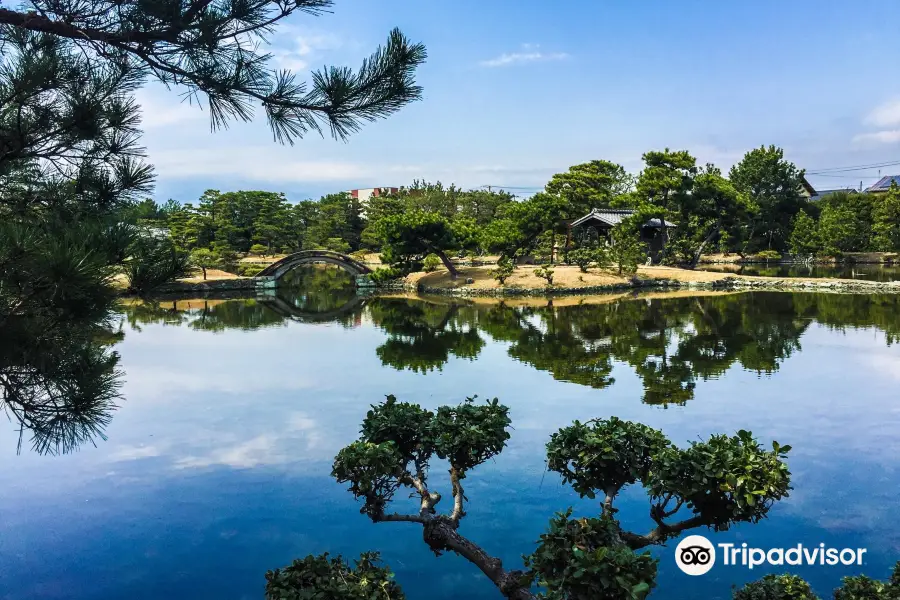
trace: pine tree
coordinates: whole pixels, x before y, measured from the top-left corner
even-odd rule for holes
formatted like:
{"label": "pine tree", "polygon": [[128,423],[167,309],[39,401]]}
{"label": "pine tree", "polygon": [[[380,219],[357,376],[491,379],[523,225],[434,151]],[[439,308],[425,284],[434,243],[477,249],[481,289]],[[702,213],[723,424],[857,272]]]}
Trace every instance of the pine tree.
{"label": "pine tree", "polygon": [[[101,433],[117,396],[117,356],[97,341],[97,329],[105,326],[115,298],[111,277],[126,262],[131,273],[149,273],[156,281],[182,258],[169,251],[144,253],[135,251],[153,245],[134,227],[120,222],[128,207],[151,194],[154,176],[140,146],[139,109],[133,95],[149,79],[187,90],[191,100],[207,105],[214,128],[253,117],[253,105],[262,106],[275,139],[290,144],[308,132],[328,131],[341,140],[367,122],[390,115],[422,95],[414,80],[415,69],[427,58],[423,45],[410,43],[397,29],[357,70],[329,67],[313,73],[310,85],[304,84],[292,73],[271,69],[265,51],[266,38],[281,20],[295,13],[321,14],[331,6],[330,0],[151,0],[31,0],[18,8],[5,3],[0,8],[0,335],[0,408],[32,434],[34,447],[41,451],[66,451]],[[170,211],[167,218],[180,231],[176,239],[183,248],[205,242],[192,211]],[[141,256],[164,263],[143,265],[134,262]]]}

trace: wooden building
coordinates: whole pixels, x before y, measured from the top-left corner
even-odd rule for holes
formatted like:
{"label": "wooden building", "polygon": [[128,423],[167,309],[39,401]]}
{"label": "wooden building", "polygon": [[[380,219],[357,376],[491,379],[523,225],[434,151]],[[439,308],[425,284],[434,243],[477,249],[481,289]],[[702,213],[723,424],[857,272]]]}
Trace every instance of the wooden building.
{"label": "wooden building", "polygon": [[[567,246],[572,242],[579,243],[594,241],[607,244],[612,243],[611,230],[623,221],[634,214],[634,210],[622,209],[593,209],[589,214],[568,223]],[[668,229],[676,227],[673,223],[655,218],[647,221],[641,228],[641,241],[646,243],[651,257],[655,257],[662,249],[668,238]]]}

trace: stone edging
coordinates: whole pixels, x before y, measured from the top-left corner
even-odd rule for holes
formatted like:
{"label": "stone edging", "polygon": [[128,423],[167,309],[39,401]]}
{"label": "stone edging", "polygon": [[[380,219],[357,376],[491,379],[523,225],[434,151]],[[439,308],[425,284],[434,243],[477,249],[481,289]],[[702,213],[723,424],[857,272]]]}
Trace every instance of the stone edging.
{"label": "stone edging", "polygon": [[[766,290],[853,293],[900,293],[900,281],[888,282],[825,279],[819,280],[740,276],[729,276],[718,280],[703,282],[687,282],[669,279],[644,279],[634,278],[628,283],[570,288],[528,288],[506,287],[489,289],[464,287],[454,288],[442,288],[396,282],[390,282],[372,289],[379,291],[406,291],[433,295],[502,297],[507,296],[581,295],[638,290]],[[211,292],[260,289],[262,284],[254,278],[242,278],[191,283],[177,282],[162,287],[155,293]]]}
{"label": "stone edging", "polygon": [[462,296],[538,296],[561,295],[582,295],[632,290],[737,290],[741,291],[754,290],[803,291],[841,293],[900,293],[900,281],[892,282],[875,282],[871,281],[822,279],[822,281],[800,280],[788,278],[725,277],[719,280],[703,282],[689,282],[667,279],[634,279],[629,283],[573,288],[522,288],[508,287],[488,289],[463,287],[457,288],[442,288],[406,285],[404,290],[433,295]]}

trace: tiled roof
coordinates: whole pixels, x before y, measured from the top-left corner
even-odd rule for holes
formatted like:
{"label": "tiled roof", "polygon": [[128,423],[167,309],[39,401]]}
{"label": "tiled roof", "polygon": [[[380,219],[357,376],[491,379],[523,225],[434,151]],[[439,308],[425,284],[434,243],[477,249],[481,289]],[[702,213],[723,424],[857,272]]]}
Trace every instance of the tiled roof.
{"label": "tiled roof", "polygon": [[868,192],[879,191],[885,191],[889,190],[892,182],[896,182],[900,187],[900,175],[891,175],[883,177],[877,182],[865,190]]}
{"label": "tiled roof", "polygon": [[[591,219],[595,219],[607,224],[611,227],[617,225],[627,218],[634,214],[635,211],[627,209],[595,209],[588,214],[572,222],[571,226],[575,227]],[[654,218],[645,223],[645,226],[656,227],[660,227],[660,219]],[[666,221],[665,227],[676,227],[673,223]]]}

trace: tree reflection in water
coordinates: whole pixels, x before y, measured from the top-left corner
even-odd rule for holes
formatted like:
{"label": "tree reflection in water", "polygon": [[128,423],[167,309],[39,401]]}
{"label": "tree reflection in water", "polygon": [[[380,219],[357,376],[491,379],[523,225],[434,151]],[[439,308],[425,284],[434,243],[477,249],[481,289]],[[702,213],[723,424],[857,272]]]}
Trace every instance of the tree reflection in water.
{"label": "tree reflection in water", "polygon": [[761,376],[775,373],[786,358],[801,349],[801,338],[814,321],[833,330],[873,326],[883,332],[888,346],[900,340],[900,296],[761,292],[694,295],[594,297],[577,304],[571,299],[547,300],[529,304],[521,302],[477,302],[463,300],[374,296],[358,300],[350,278],[337,269],[312,269],[295,275],[301,287],[278,290],[279,301],[292,307],[291,315],[274,309],[270,299],[161,302],[156,307],[125,305],[126,320],[134,327],[150,322],[188,326],[199,330],[250,329],[287,324],[288,319],[323,321],[354,327],[366,320],[386,333],[386,340],[375,349],[384,367],[423,373],[439,370],[453,357],[474,360],[490,340],[506,344],[509,357],[552,375],[556,379],[599,389],[613,385],[613,365],[628,365],[643,383],[643,403],[665,406],[683,404],[692,399],[699,382],[716,379],[736,365]]}
{"label": "tree reflection in water", "polygon": [[[749,293],[667,297],[594,297],[578,303],[569,298],[535,303],[491,302],[397,297],[360,297],[349,274],[334,268],[306,268],[292,274],[292,286],[278,288],[276,296],[247,299],[172,299],[121,302],[122,322],[135,331],[148,324],[188,327],[205,332],[285,326],[291,320],[334,323],[350,328],[367,320],[387,335],[375,352],[385,367],[422,373],[440,370],[452,357],[474,360],[490,340],[506,344],[509,357],[563,380],[601,390],[613,384],[613,366],[628,365],[644,383],[643,402],[656,405],[683,404],[692,398],[699,382],[719,377],[735,365],[762,375],[776,372],[783,361],[801,348],[801,338],[813,321],[835,330],[870,326],[884,332],[887,345],[900,341],[900,295]],[[120,399],[119,356],[110,347],[124,336],[102,307],[79,315],[45,316],[0,322],[4,341],[0,348],[0,409],[19,427],[19,449],[27,439],[35,452],[60,455],[102,438]]]}
{"label": "tree reflection in water", "polygon": [[0,412],[5,413],[18,429],[17,453],[21,451],[27,439],[33,451],[43,454],[64,454],[75,450],[83,444],[105,438],[104,431],[117,407],[121,382],[118,367],[119,355],[109,348],[123,337],[106,314],[106,306],[99,306],[97,311],[85,311],[79,315],[68,314],[11,316],[0,323]]}

